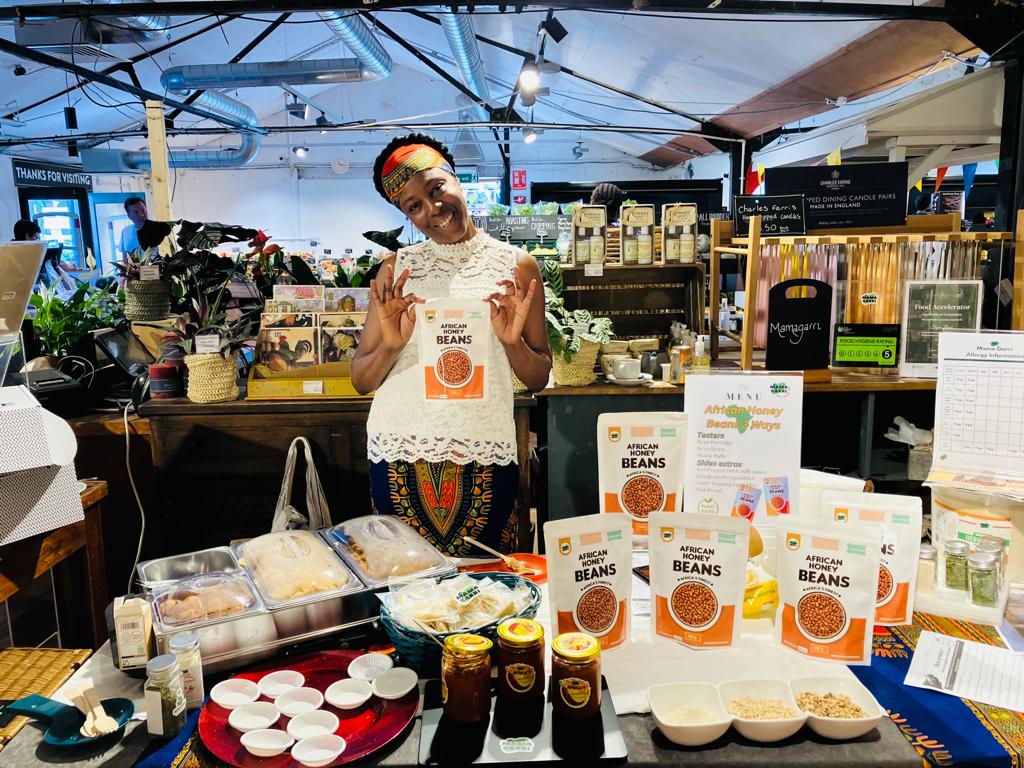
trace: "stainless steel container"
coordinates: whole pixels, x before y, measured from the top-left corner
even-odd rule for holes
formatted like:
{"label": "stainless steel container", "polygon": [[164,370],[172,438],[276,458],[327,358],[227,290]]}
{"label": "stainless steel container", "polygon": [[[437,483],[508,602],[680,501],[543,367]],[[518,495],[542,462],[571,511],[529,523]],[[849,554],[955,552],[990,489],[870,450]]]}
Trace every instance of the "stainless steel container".
{"label": "stainless steel container", "polygon": [[148,593],[169,586],[185,578],[210,573],[234,573],[242,570],[233,552],[227,547],[218,547],[200,551],[151,560],[138,564],[137,571],[139,583]]}

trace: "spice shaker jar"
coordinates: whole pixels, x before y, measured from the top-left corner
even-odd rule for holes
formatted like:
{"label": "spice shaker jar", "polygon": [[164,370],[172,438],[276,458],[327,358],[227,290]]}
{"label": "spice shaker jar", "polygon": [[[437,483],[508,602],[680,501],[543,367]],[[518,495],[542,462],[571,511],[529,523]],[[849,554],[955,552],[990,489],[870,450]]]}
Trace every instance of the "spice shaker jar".
{"label": "spice shaker jar", "polygon": [[518,704],[543,698],[545,673],[544,662],[544,631],[542,625],[534,620],[517,618],[504,621],[497,628],[498,643],[497,654],[497,694],[499,700]]}
{"label": "spice shaker jar", "polygon": [[916,592],[923,594],[934,594],[936,576],[937,550],[932,544],[922,543],[920,547],[916,583]]}
{"label": "spice shaker jar", "polygon": [[1005,540],[998,536],[986,535],[975,545],[975,552],[982,552],[991,554],[996,558],[998,590],[1002,588],[1006,571],[1006,556],[1007,552],[1005,544]]}
{"label": "spice shaker jar", "polygon": [[595,638],[585,633],[574,632],[558,635],[552,643],[551,697],[554,714],[566,719],[584,720],[599,714],[601,701],[600,644]]}
{"label": "spice shaker jar", "polygon": [[183,690],[181,671],[177,660],[174,655],[166,654],[151,659],[146,666],[147,678],[144,688],[144,700],[147,718],[147,729],[150,736],[157,738],[171,738],[183,729],[186,721],[186,702]]}
{"label": "spice shaker jar", "polygon": [[967,579],[968,575],[968,554],[969,548],[966,542],[954,539],[944,542],[944,585],[948,590],[968,591]]}
{"label": "spice shaker jar", "polygon": [[475,722],[489,718],[491,702],[491,666],[490,651],[493,645],[490,639],[475,634],[459,634],[446,637],[442,656],[441,693],[444,715],[451,720],[461,722]]}
{"label": "spice shaker jar", "polygon": [[969,571],[969,591],[971,602],[975,605],[983,607],[995,607],[998,602],[999,593],[998,574],[998,562],[995,555],[983,552],[977,552],[970,556],[968,561]]}
{"label": "spice shaker jar", "polygon": [[185,633],[172,637],[168,648],[177,660],[182,674],[182,685],[186,701],[186,706],[189,710],[201,708],[205,693],[201,654],[199,644],[199,639],[194,633]]}

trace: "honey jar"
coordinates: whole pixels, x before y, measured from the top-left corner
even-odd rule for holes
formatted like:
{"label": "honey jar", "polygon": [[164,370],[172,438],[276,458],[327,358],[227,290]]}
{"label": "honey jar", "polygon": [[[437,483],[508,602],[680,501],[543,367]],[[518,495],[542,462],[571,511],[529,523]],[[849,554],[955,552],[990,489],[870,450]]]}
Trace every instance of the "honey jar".
{"label": "honey jar", "polygon": [[600,644],[594,637],[585,633],[573,632],[558,635],[552,643],[551,699],[555,715],[571,720],[585,720],[599,714],[601,701]]}
{"label": "honey jar", "polygon": [[497,656],[498,675],[497,686],[498,700],[509,703],[523,703],[543,698],[545,674],[544,663],[544,633],[542,625],[531,619],[516,618],[503,621],[497,628],[498,643]]}
{"label": "honey jar", "polygon": [[490,653],[493,643],[487,638],[472,634],[459,634],[446,637],[442,656],[441,695],[445,718],[460,722],[476,722],[489,718],[491,702],[491,664]]}

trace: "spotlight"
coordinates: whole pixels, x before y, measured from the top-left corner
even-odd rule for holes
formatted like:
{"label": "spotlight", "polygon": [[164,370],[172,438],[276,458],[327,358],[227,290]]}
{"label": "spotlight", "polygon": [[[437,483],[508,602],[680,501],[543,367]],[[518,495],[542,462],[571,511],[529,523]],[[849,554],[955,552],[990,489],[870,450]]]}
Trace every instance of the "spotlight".
{"label": "spotlight", "polygon": [[525,144],[531,144],[535,142],[538,137],[539,133],[538,131],[531,127],[527,127],[524,131],[523,140]]}
{"label": "spotlight", "polygon": [[314,123],[321,128],[320,133],[322,136],[328,133],[327,128],[332,124],[326,117],[322,111],[319,116]]}
{"label": "spotlight", "polygon": [[79,157],[78,142],[76,141],[72,141],[67,143],[67,153],[69,157],[74,158]]}
{"label": "spotlight", "polygon": [[296,157],[300,159],[304,158],[308,155],[309,151],[309,147],[298,145],[300,146],[295,146],[292,150]]}
{"label": "spotlight", "polygon": [[298,118],[304,118],[306,110],[306,105],[296,100],[294,100],[286,105],[286,111],[290,116]]}
{"label": "spotlight", "polygon": [[556,44],[561,42],[567,36],[568,32],[564,26],[550,13],[548,17],[540,26],[541,30],[553,39]]}
{"label": "spotlight", "polygon": [[533,107],[536,103],[536,93],[528,93],[520,92],[519,99],[521,106],[526,108]]}
{"label": "spotlight", "polygon": [[18,64],[13,67],[13,74],[16,76],[25,76],[27,73],[27,69],[22,65]]}
{"label": "spotlight", "polygon": [[524,93],[530,94],[535,92],[539,86],[540,82],[540,73],[536,63],[533,61],[527,61],[523,66],[520,73],[518,83],[519,81],[520,90]]}
{"label": "spotlight", "polygon": [[63,109],[66,130],[75,130],[78,128],[77,113],[75,108],[70,106]]}
{"label": "spotlight", "polygon": [[589,152],[589,148],[583,146],[582,141],[578,141],[575,146],[571,150],[573,158],[577,160],[581,160],[586,152]]}

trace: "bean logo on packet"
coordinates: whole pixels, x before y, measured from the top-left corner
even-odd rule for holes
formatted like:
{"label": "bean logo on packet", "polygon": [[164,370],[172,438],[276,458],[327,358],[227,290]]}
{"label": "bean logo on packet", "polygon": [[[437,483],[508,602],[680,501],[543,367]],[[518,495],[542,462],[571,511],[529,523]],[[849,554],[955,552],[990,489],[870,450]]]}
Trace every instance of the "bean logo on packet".
{"label": "bean logo on packet", "polygon": [[430,301],[417,307],[420,336],[420,361],[424,375],[424,393],[426,401],[445,400],[482,400],[486,398],[487,359],[492,335],[487,305],[474,298],[444,298]]}
{"label": "bean logo on packet", "polygon": [[875,624],[887,626],[903,625],[912,623],[922,524],[922,503],[921,498],[889,494],[825,491],[822,495],[821,515],[837,522],[880,526],[882,533],[879,574],[876,592],[876,607]]}
{"label": "bean logo on packet", "polygon": [[629,638],[630,607],[632,578],[632,544],[629,520],[623,516],[588,515],[549,522],[544,525],[544,536],[547,554],[552,626],[554,633],[583,632],[596,637],[603,649],[613,648]]}
{"label": "bean logo on packet", "polygon": [[634,543],[642,546],[648,533],[648,517],[655,512],[677,512],[681,510],[687,433],[687,416],[680,412],[600,413],[597,423],[600,509],[601,513],[625,513],[631,521]]}
{"label": "bean logo on packet", "polygon": [[746,582],[750,523],[741,518],[684,513],[658,513],[650,516],[650,580],[654,601],[653,619],[655,632],[692,648],[711,648],[731,646],[738,640]]}
{"label": "bean logo on packet", "polygon": [[779,532],[782,544],[777,553],[777,572],[780,602],[775,624],[776,640],[784,646],[812,658],[855,665],[870,664],[872,633],[875,615],[875,600],[879,569],[879,555],[882,538],[879,528],[803,518],[791,518]]}

